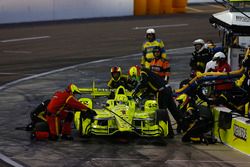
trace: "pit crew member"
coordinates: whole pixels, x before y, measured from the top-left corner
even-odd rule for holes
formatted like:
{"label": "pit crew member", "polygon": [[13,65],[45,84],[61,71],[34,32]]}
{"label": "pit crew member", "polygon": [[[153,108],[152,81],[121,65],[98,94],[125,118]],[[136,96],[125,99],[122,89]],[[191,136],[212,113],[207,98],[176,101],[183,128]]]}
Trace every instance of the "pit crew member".
{"label": "pit crew member", "polygon": [[59,137],[61,132],[61,139],[70,140],[74,139],[71,135],[71,125],[73,120],[74,114],[70,111],[74,110],[81,111],[85,112],[85,116],[89,118],[93,119],[94,116],[96,116],[96,112],[94,110],[90,109],[75,98],[75,95],[80,93],[80,91],[78,87],[74,84],[69,84],[67,88],[63,91],[59,91],[55,92],[55,93],[51,99],[47,107],[47,115],[46,117],[49,128],[49,132],[50,132],[49,136],[51,140],[57,140]]}
{"label": "pit crew member", "polygon": [[151,61],[150,66],[150,70],[152,71],[164,79],[166,82],[167,83],[169,82],[170,70],[170,65],[168,60],[163,58],[162,59],[162,55],[161,48],[160,47],[156,47],[153,49],[154,59],[155,60]]}
{"label": "pit crew member", "polygon": [[[165,80],[153,72],[148,69],[144,68],[142,69],[141,70],[141,78],[140,82],[136,88],[135,89],[132,95],[135,98],[137,98],[137,94],[142,90],[145,88],[148,88],[153,90],[157,98],[159,109],[167,109],[170,111],[177,123],[178,124],[181,120],[180,121],[181,118],[177,109],[175,102],[173,98],[172,90],[170,86],[171,85],[166,84]],[[174,137],[174,133],[172,127],[168,114],[167,113],[166,117],[168,120],[169,136],[170,138]]]}
{"label": "pit crew member", "polygon": [[192,70],[196,72],[198,71],[203,73],[205,71],[205,67],[208,61],[209,62],[211,60],[213,55],[210,52],[206,47],[205,49],[205,43],[203,39],[195,39],[197,40],[193,41],[193,44],[195,48],[194,52],[192,53],[192,57],[190,61],[191,72]]}
{"label": "pit crew member", "polygon": [[184,132],[182,139],[183,142],[191,142],[198,143],[202,142],[206,138],[204,134],[208,132],[212,129],[213,125],[213,118],[212,113],[206,102],[202,101],[200,101],[197,105],[197,103],[185,93],[180,95],[175,99],[178,103],[178,109],[182,116],[183,117],[182,122],[180,126],[181,128]]}
{"label": "pit crew member", "polygon": [[160,47],[162,55],[162,57],[166,59],[167,57],[164,44],[162,40],[160,39],[156,39],[155,29],[154,29],[151,28],[146,30],[146,41],[143,43],[142,48],[142,54],[143,54],[141,58],[141,67],[149,68],[149,66],[150,62],[154,59],[153,50],[156,47]]}

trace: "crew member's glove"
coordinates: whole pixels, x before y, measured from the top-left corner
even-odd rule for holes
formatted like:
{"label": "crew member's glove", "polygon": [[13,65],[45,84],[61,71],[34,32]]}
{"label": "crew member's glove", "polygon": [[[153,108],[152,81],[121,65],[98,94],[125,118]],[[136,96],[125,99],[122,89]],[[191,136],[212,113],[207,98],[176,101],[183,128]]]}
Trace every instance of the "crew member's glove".
{"label": "crew member's glove", "polygon": [[84,116],[85,118],[89,118],[89,119],[93,120],[94,116],[96,116],[97,115],[95,111],[89,108],[85,111]]}

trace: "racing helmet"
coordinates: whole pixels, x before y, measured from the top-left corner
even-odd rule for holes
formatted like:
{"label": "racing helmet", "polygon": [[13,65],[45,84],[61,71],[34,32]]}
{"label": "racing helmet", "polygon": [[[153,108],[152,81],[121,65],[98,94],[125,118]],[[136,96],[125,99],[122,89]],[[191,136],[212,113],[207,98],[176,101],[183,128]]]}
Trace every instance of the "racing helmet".
{"label": "racing helmet", "polygon": [[155,29],[151,28],[150,28],[146,30],[146,37],[149,41],[153,41],[154,40],[156,36],[155,35]]}
{"label": "racing helmet", "polygon": [[189,98],[187,94],[184,93],[184,94],[179,95],[176,99],[176,101],[180,104],[178,105],[179,109],[181,109],[189,102]]}
{"label": "racing helmet", "polygon": [[117,81],[120,79],[122,71],[121,72],[121,67],[117,66],[115,66],[111,68],[111,75],[114,80]]}
{"label": "racing helmet", "polygon": [[195,51],[200,52],[205,48],[205,43],[203,39],[197,39],[193,41],[193,44],[195,48]]}
{"label": "racing helmet", "polygon": [[133,79],[139,80],[140,74],[140,67],[136,65],[131,67],[130,68],[128,72],[129,77]]}
{"label": "racing helmet", "polygon": [[72,84],[69,84],[66,90],[69,92],[73,94],[81,94],[80,90],[79,89],[76,85],[71,83]]}
{"label": "racing helmet", "polygon": [[155,58],[157,59],[161,58],[161,48],[159,46],[155,46],[157,47],[154,47],[153,52]]}
{"label": "racing helmet", "polygon": [[219,58],[220,60],[220,52],[218,52],[215,54],[214,55],[212,59],[214,61],[218,60]]}
{"label": "racing helmet", "polygon": [[202,45],[202,47],[205,43],[203,39],[197,39],[193,41],[193,45]]}
{"label": "racing helmet", "polygon": [[224,53],[222,52],[217,52],[213,57],[213,61],[215,57],[216,60],[222,60],[226,59],[226,57]]}

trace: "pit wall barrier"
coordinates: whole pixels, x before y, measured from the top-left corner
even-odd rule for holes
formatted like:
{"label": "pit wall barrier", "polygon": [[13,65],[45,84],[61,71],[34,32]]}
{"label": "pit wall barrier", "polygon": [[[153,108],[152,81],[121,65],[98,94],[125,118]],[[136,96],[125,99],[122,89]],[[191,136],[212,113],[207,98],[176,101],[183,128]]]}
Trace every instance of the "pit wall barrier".
{"label": "pit wall barrier", "polygon": [[107,17],[133,16],[134,10],[134,0],[0,0],[0,24],[19,23],[29,22],[50,21],[66,20],[77,19],[98,18]]}
{"label": "pit wall barrier", "polygon": [[190,4],[194,3],[198,3],[215,2],[212,0],[39,0],[0,0],[0,24],[22,23],[29,22],[52,21],[64,20],[79,19],[110,17],[130,16],[137,15],[148,15],[149,13],[153,15],[166,14],[164,13],[186,12],[186,3]]}
{"label": "pit wall barrier", "polygon": [[215,123],[214,124],[214,128],[213,132],[215,137],[219,140],[221,140],[224,144],[249,156],[250,156],[250,119],[238,115],[232,115],[230,109],[223,107],[215,107],[212,109]]}
{"label": "pit wall barrier", "polygon": [[134,0],[134,15],[138,16],[141,15],[156,15],[172,13],[184,13],[186,12],[186,8],[188,1],[189,0]]}

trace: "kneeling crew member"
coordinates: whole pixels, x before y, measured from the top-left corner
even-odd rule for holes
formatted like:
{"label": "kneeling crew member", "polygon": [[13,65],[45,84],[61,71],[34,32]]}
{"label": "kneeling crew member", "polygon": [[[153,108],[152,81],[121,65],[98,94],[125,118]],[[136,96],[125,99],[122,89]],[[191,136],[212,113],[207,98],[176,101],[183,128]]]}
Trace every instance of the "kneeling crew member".
{"label": "kneeling crew member", "polygon": [[213,124],[213,118],[212,113],[209,107],[207,105],[206,107],[206,102],[201,102],[198,104],[186,94],[182,94],[176,98],[176,100],[179,104],[178,105],[178,109],[179,111],[183,116],[181,127],[184,132],[182,139],[183,142],[189,142],[191,141],[196,143],[197,142],[202,142],[202,139],[204,139],[204,133],[205,133],[209,132],[212,128]]}
{"label": "kneeling crew member", "polygon": [[72,84],[71,84],[63,91],[57,91],[53,96],[51,99],[50,103],[48,104],[47,111],[48,112],[46,117],[48,125],[49,125],[50,137],[51,140],[57,140],[60,134],[60,130],[61,128],[62,139],[71,140],[73,139],[71,135],[71,126],[74,116],[73,112],[69,112],[75,110],[80,111],[84,111],[86,115],[86,117],[93,119],[94,116],[96,116],[96,112],[94,110],[90,109],[86,106],[80,102],[74,97],[76,94],[80,94],[80,90],[79,89],[76,85]]}

